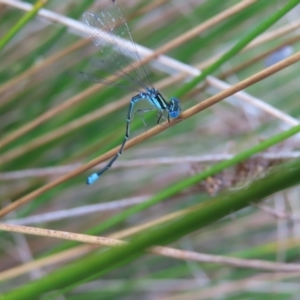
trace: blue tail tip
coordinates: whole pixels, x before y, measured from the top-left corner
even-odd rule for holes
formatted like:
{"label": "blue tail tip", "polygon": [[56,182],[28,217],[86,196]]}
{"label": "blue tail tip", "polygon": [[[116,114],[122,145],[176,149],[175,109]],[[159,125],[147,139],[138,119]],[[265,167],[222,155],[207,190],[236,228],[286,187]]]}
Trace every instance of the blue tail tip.
{"label": "blue tail tip", "polygon": [[99,177],[100,176],[96,173],[94,173],[88,177],[86,181],[87,185],[90,185],[94,183]]}

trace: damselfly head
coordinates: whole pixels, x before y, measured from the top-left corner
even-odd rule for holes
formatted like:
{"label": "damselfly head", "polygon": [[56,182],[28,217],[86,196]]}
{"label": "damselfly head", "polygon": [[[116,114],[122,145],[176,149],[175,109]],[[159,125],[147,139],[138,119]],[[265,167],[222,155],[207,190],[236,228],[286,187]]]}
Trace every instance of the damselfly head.
{"label": "damselfly head", "polygon": [[176,118],[180,115],[181,111],[181,108],[179,99],[175,98],[171,98],[170,100],[169,115],[172,118]]}

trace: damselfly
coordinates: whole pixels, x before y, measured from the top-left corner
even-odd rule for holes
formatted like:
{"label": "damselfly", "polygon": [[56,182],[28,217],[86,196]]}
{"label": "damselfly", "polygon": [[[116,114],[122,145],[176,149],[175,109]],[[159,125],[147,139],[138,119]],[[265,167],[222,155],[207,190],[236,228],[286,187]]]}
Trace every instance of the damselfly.
{"label": "damselfly", "polygon": [[[102,11],[99,16],[93,13],[85,12],[83,15],[83,21],[87,32],[93,42],[100,50],[102,57],[98,62],[99,67],[108,73],[116,75],[126,80],[133,89],[139,92],[131,99],[127,115],[125,136],[118,152],[108,163],[104,168],[88,177],[86,182],[90,185],[94,183],[105,171],[109,169],[116,160],[122,153],[127,140],[129,139],[130,125],[132,118],[134,105],[143,100],[147,100],[151,104],[151,108],[138,111],[141,112],[156,109],[159,115],[157,122],[159,124],[164,112],[166,112],[169,123],[171,118],[177,118],[181,113],[180,101],[176,98],[171,98],[169,102],[165,99],[159,91],[155,89],[151,83],[146,70],[142,63],[135,44],[134,43],[127,23],[122,13],[115,0],[106,0],[108,6]],[[112,84],[116,86],[122,86],[113,80],[105,79],[99,79],[90,74],[82,73],[86,79],[91,81]]]}

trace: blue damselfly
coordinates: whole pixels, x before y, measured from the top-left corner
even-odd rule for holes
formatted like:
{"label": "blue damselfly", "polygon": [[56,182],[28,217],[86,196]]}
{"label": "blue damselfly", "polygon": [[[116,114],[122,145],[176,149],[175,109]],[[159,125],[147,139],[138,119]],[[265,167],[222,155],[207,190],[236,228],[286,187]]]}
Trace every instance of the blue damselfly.
{"label": "blue damselfly", "polygon": [[[171,118],[177,118],[181,113],[180,101],[176,98],[171,98],[169,102],[165,99],[159,91],[155,89],[151,83],[145,67],[142,63],[135,44],[133,41],[128,25],[120,9],[115,0],[106,0],[108,6],[101,11],[99,16],[93,13],[87,12],[83,13],[83,21],[87,32],[93,42],[100,50],[102,57],[97,63],[98,67],[110,74],[115,74],[128,82],[127,86],[139,93],[131,99],[127,115],[125,136],[118,152],[108,163],[104,168],[88,177],[86,182],[90,185],[94,183],[104,172],[110,168],[115,161],[122,153],[127,140],[129,139],[130,127],[130,123],[132,119],[134,105],[140,101],[145,100],[149,102],[152,107],[137,111],[141,112],[156,109],[159,115],[157,122],[159,124],[164,112],[166,112],[169,123]],[[99,79],[90,74],[81,72],[87,80],[115,85],[125,87],[112,80],[104,79]],[[132,62],[138,62],[139,65],[137,69]]]}

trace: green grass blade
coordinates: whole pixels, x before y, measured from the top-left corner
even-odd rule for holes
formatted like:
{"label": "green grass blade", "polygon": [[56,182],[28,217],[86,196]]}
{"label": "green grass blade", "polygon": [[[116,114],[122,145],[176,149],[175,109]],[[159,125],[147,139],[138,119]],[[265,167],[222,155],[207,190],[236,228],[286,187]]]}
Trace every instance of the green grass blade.
{"label": "green grass blade", "polygon": [[30,22],[32,18],[34,18],[40,9],[44,6],[45,6],[48,1],[49,0],[38,0],[31,10],[27,13],[16,23],[14,27],[13,26],[1,40],[0,38],[0,51],[3,50],[3,49],[16,34],[29,22]]}
{"label": "green grass blade", "polygon": [[136,259],[144,254],[145,249],[155,245],[164,245],[174,241],[194,231],[204,227],[222,218],[247,206],[251,203],[259,202],[264,198],[274,193],[295,185],[300,182],[300,159],[286,164],[264,178],[254,182],[245,189],[225,194],[209,200],[199,208],[176,221],[163,227],[151,229],[146,231],[135,238],[127,245],[107,251],[90,255],[74,263],[33,282],[1,296],[3,300],[32,299],[44,293],[67,287],[95,274],[104,274],[111,270]]}
{"label": "green grass blade", "polygon": [[210,74],[217,70],[227,61],[238,53],[247,45],[258,36],[265,31],[276,22],[297,5],[300,3],[300,0],[290,0],[286,5],[279,10],[266,20],[261,23],[237,43],[219,59],[214,63],[207,68],[202,70],[201,74],[186,84],[175,92],[176,97],[180,97],[189,91],[206,78]]}

